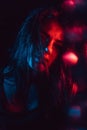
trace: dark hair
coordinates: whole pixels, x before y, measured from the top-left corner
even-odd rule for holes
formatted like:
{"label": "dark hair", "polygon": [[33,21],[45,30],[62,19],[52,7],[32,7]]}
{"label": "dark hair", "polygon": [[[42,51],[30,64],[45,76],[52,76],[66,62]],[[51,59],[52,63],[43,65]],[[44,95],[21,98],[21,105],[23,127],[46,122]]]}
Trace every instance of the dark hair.
{"label": "dark hair", "polygon": [[[45,22],[48,19],[53,19],[58,20],[58,23],[61,24],[61,21],[60,12],[53,8],[48,8],[50,9],[40,9],[36,10],[28,16],[24,23],[23,24],[20,31],[19,31],[16,42],[12,50],[11,55],[11,61],[9,62],[9,66],[13,66],[16,72],[16,77],[17,83],[16,81],[17,87],[17,93],[16,98],[20,98],[19,99],[21,103],[21,98],[23,99],[24,98],[24,104],[27,98],[27,94],[29,87],[29,85],[32,81],[32,73],[30,68],[28,67],[27,66],[27,57],[29,54],[29,52],[31,45],[35,45],[33,47],[39,51],[41,51],[40,37],[39,38],[38,31],[39,27],[41,23],[41,22]],[[68,97],[69,97],[71,93],[71,89],[72,83],[70,77],[69,68],[65,66],[63,62],[61,57],[63,48],[59,48],[60,52],[58,57],[52,65],[49,70],[49,77],[48,75],[44,73],[40,74],[39,79],[39,81],[37,81],[39,87],[38,89],[40,93],[41,94],[39,94],[41,98],[39,99],[42,99],[46,101],[50,102],[51,105],[59,104],[59,103],[68,101]],[[45,98],[42,97],[46,96],[45,97]],[[23,101],[22,99],[22,103],[23,103]],[[25,87],[26,85],[26,89]],[[36,42],[37,41],[39,42]]]}
{"label": "dark hair", "polygon": [[[26,60],[29,53],[29,52],[31,45],[34,45],[35,50],[37,48],[39,48],[38,52],[39,51],[41,50],[40,37],[38,31],[39,33],[39,28],[41,27],[39,27],[42,22],[46,22],[47,19],[58,19],[58,23],[59,21],[59,16],[58,16],[59,14],[56,9],[52,8],[46,9],[40,8],[42,9],[38,9],[32,12],[26,19],[22,25],[17,37],[16,41],[13,48],[11,50],[11,58],[10,58],[12,62],[13,64],[14,62],[14,65],[21,67],[25,66],[26,64]],[[36,42],[37,41],[39,42]]]}

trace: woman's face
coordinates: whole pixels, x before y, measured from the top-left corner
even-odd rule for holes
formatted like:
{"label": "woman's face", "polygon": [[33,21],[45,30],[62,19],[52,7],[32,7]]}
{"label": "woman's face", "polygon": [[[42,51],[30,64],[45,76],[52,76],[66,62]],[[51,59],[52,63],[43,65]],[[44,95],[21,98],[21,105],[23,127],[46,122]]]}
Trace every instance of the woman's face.
{"label": "woman's face", "polygon": [[[40,72],[47,70],[48,70],[49,66],[50,67],[57,57],[59,53],[58,48],[59,50],[60,45],[61,47],[63,43],[63,31],[61,27],[58,23],[59,22],[55,21],[52,20],[46,23],[42,26],[40,28],[40,35],[39,33],[40,37],[41,47],[41,52],[36,51],[36,52],[32,52],[35,54],[33,55],[27,59],[28,63],[29,66],[36,71],[42,71]],[[31,47],[32,51],[33,51],[33,47]]]}

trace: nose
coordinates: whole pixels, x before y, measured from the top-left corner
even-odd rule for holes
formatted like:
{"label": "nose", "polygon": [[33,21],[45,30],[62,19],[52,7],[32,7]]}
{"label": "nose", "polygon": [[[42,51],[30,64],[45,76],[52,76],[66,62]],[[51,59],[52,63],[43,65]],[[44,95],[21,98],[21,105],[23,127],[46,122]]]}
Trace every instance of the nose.
{"label": "nose", "polygon": [[53,40],[47,45],[49,46],[45,47],[45,53],[50,54],[52,53],[53,47]]}

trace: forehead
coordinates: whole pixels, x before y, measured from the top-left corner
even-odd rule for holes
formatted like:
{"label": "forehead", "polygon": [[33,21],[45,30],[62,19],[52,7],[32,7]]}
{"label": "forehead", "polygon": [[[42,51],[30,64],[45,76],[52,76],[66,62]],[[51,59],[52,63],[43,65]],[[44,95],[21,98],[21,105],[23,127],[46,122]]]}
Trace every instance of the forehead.
{"label": "forehead", "polygon": [[41,31],[47,33],[50,37],[54,38],[53,37],[56,39],[62,40],[63,38],[63,30],[61,26],[58,22],[59,21],[53,20],[49,20],[44,24],[42,24],[41,29]]}

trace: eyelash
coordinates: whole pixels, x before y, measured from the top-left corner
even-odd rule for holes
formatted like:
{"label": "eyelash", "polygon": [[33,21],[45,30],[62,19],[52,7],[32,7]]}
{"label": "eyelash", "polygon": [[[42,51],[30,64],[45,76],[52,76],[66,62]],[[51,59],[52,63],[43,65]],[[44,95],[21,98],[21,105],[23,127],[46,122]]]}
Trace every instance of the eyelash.
{"label": "eyelash", "polygon": [[45,34],[41,34],[41,38],[43,43],[44,43],[46,46],[49,41],[51,39],[49,37],[44,35]]}
{"label": "eyelash", "polygon": [[54,46],[56,49],[60,49],[62,46],[60,44],[59,45],[57,41],[54,45]]}
{"label": "eyelash", "polygon": [[[42,33],[41,36],[42,42],[44,43],[44,47],[45,46],[49,43],[50,39],[51,38]],[[61,47],[61,43],[59,41],[55,41],[54,47],[57,49],[60,49]]]}

